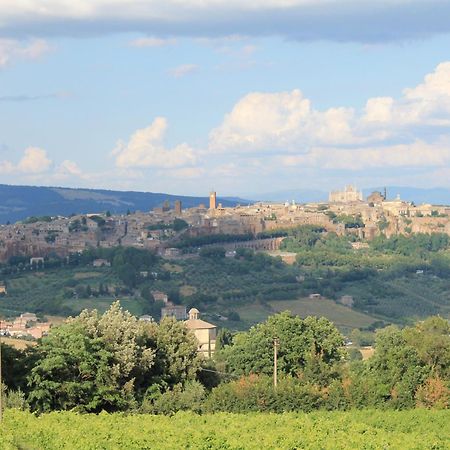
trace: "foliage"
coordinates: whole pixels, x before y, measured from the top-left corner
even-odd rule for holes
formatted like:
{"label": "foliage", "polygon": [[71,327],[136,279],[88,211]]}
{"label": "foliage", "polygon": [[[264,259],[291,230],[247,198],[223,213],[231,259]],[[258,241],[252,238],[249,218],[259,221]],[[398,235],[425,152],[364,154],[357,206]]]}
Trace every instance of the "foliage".
{"label": "foliage", "polygon": [[8,345],[1,343],[1,352],[2,362],[1,366],[2,372],[2,380],[8,390],[15,391],[25,390],[27,383],[26,376],[34,362],[35,358],[35,352],[32,348],[28,348],[25,350],[20,350]]}
{"label": "foliage", "polygon": [[29,401],[34,409],[44,411],[75,408],[80,411],[93,412],[102,410],[113,411],[134,408],[138,399],[142,397],[147,389],[154,384],[162,384],[168,387],[193,377],[196,369],[196,360],[195,343],[183,325],[167,319],[158,328],[157,324],[141,322],[120,307],[116,302],[106,313],[100,316],[96,311],[85,311],[65,324],[53,330],[48,337],[44,337],[38,349],[38,361],[29,374],[29,384],[30,388]]}
{"label": "foliage", "polygon": [[230,373],[243,374],[257,373],[262,374],[271,374],[273,370],[273,342],[276,337],[279,343],[278,358],[278,365],[280,373],[291,375],[301,375],[306,379],[319,383],[326,382],[333,374],[332,366],[338,363],[343,355],[341,349],[343,339],[339,332],[328,320],[323,318],[309,317],[302,319],[297,316],[292,316],[289,311],[271,316],[266,322],[255,326],[245,333],[239,333],[234,337],[232,345],[226,346],[219,352],[218,358],[225,360]]}
{"label": "foliage", "polygon": [[210,247],[203,247],[200,251],[199,255],[204,258],[208,258],[219,259],[224,258],[226,252],[224,247],[216,246],[212,246]]}
{"label": "foliage", "polygon": [[163,393],[157,392],[145,398],[140,409],[140,412],[145,413],[171,415],[179,411],[185,411],[189,410],[197,413],[202,411],[204,399],[205,399],[205,388],[197,381],[189,381],[184,386],[180,384],[175,385],[172,389]]}
{"label": "foliage", "polygon": [[31,224],[39,222],[50,222],[53,220],[51,216],[31,216],[22,221],[23,224]]}
{"label": "foliage", "polygon": [[332,221],[336,223],[340,223],[344,224],[345,228],[362,228],[364,227],[364,223],[360,215],[355,216],[343,214],[339,215],[337,215]]}
{"label": "foliage", "polygon": [[174,247],[182,249],[196,248],[201,246],[222,243],[234,242],[247,241],[254,239],[254,236],[250,233],[246,234],[217,234],[194,237],[190,237],[184,236],[182,240],[174,245]]}
{"label": "foliage", "polygon": [[256,411],[263,412],[274,412],[278,413],[292,411],[302,411],[309,412],[323,406],[323,397],[320,390],[315,385],[305,384],[301,379],[290,377],[280,378],[277,388],[274,388],[272,377],[261,375],[251,375],[246,377],[242,377],[237,381],[233,381],[219,386],[212,391],[205,405],[206,412],[217,412],[221,411],[239,413],[244,413]]}
{"label": "foliage", "polygon": [[36,416],[25,412],[7,410],[0,438],[0,447],[5,450],[24,448],[44,448],[48,450],[82,448],[87,450],[120,448],[129,450],[150,449],[158,450],[187,448],[204,449],[244,449],[248,450],[305,448],[335,450],[345,449],[384,448],[403,450],[423,448],[446,449],[450,439],[448,428],[450,411],[370,411],[295,413],[286,413],[281,415],[256,413],[242,414],[222,413],[199,415],[188,412],[177,413],[172,417],[149,415],[129,415],[117,414],[81,415],[71,412],[58,412]]}

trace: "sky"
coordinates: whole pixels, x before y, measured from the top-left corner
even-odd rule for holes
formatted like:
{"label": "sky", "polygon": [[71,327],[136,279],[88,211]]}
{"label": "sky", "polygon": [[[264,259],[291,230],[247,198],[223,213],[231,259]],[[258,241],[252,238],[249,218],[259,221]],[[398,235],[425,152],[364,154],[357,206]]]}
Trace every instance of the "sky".
{"label": "sky", "polygon": [[296,189],[330,190],[351,183],[361,188],[385,185],[450,188],[450,0],[103,0],[0,0],[0,183],[98,188],[205,195],[213,188],[221,195],[251,198],[259,194]]}

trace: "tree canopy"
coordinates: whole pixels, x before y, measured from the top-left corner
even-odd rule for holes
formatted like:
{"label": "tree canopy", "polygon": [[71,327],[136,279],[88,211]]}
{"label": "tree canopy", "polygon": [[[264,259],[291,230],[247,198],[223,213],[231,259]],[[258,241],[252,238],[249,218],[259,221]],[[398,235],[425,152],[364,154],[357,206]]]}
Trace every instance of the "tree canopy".
{"label": "tree canopy", "polygon": [[31,388],[29,399],[34,408],[43,411],[58,409],[76,409],[90,412],[123,410],[134,406],[137,400],[142,398],[149,387],[155,385],[164,389],[186,380],[195,378],[198,363],[195,342],[182,323],[168,318],[159,325],[139,321],[129,313],[122,310],[116,301],[102,316],[96,311],[84,311],[78,316],[52,331],[42,342],[38,349],[38,361],[31,371],[29,378],[29,384]]}

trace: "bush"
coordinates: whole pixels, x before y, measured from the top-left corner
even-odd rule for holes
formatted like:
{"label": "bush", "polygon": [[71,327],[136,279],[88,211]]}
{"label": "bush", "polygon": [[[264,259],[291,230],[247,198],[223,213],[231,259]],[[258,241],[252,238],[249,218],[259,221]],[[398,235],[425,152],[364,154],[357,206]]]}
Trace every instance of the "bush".
{"label": "bush", "polygon": [[151,388],[143,402],[141,407],[140,412],[145,413],[169,415],[172,415],[179,411],[184,411],[188,410],[199,413],[202,411],[205,398],[205,390],[201,383],[194,381],[190,381],[185,384],[184,387],[180,384],[175,385],[172,389],[165,392],[164,393],[156,392],[153,386]]}
{"label": "bush", "polygon": [[287,377],[280,379],[277,388],[274,388],[272,378],[268,376],[253,375],[249,375],[238,380],[223,384],[213,389],[205,404],[205,410],[209,412],[216,412],[220,411],[241,413],[254,411],[263,412],[274,412],[303,411],[308,412],[321,407],[324,403],[324,392],[317,387],[310,384],[304,384],[300,379],[292,377]]}
{"label": "bush", "polygon": [[450,405],[450,389],[446,385],[442,379],[438,378],[428,378],[423,385],[419,387],[416,393],[416,406],[421,407],[430,408],[447,409]]}
{"label": "bush", "polygon": [[24,411],[29,411],[29,405],[26,399],[26,394],[19,389],[17,390],[9,390],[6,392],[5,399],[4,407],[8,409],[16,409]]}

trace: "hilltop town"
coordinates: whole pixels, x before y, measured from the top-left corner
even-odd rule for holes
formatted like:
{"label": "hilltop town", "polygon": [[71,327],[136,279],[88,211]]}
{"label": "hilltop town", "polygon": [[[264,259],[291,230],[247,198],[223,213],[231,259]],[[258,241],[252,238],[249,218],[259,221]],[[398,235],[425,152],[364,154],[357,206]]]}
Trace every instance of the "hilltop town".
{"label": "hilltop town", "polygon": [[267,239],[262,243],[264,237],[274,237],[276,231],[304,225],[316,225],[340,235],[353,234],[364,240],[369,240],[382,233],[388,237],[396,234],[429,233],[437,232],[450,234],[450,207],[427,204],[418,205],[401,200],[398,195],[394,200],[388,199],[386,193],[375,192],[364,199],[362,193],[351,185],[340,191],[330,192],[329,202],[300,204],[294,202],[278,203],[257,203],[245,206],[225,207],[217,201],[215,192],[211,192],[209,205],[201,204],[197,207],[184,209],[181,201],[177,200],[171,205],[168,200],[161,206],[147,212],[135,212],[124,215],[112,215],[108,212],[84,214],[67,217],[32,217],[14,224],[0,226],[0,261],[6,262],[10,257],[20,255],[32,257],[31,264],[41,264],[40,258],[53,254],[63,257],[94,247],[110,248],[120,245],[153,250],[164,256],[177,256],[176,243],[181,237],[196,237],[220,234],[233,235],[250,235],[259,241],[254,247],[274,251],[279,245],[279,240]]}

